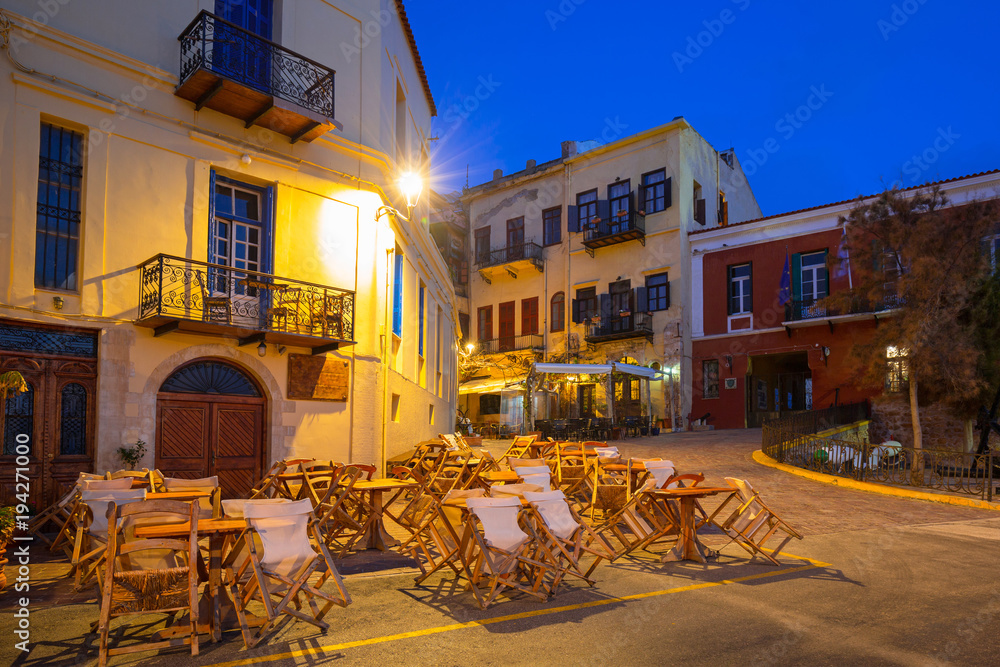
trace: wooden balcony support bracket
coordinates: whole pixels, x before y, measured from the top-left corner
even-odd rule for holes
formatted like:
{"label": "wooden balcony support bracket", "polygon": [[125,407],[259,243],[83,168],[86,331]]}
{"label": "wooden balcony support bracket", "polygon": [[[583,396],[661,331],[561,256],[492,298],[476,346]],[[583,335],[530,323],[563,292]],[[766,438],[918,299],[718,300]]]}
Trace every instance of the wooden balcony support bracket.
{"label": "wooden balcony support bracket", "polygon": [[258,344],[265,341],[265,332],[258,332],[246,337],[242,337],[238,339],[238,346],[241,347],[245,345],[254,344]]}
{"label": "wooden balcony support bracket", "polygon": [[585,252],[592,258],[596,257],[595,256],[595,249],[589,246],[585,246]]}
{"label": "wooden balcony support bracket", "polygon": [[310,133],[321,125],[321,123],[317,121],[313,121],[312,123],[304,126],[300,131],[293,135],[290,139],[290,143],[294,144],[300,140],[305,136]]}
{"label": "wooden balcony support bracket", "polygon": [[486,284],[491,285],[492,283],[491,279],[488,277],[488,273],[485,269],[481,269],[480,268],[479,273],[482,279]]}
{"label": "wooden balcony support bracket", "polygon": [[785,328],[788,338],[792,338],[792,329],[789,325],[785,325],[784,329]]}
{"label": "wooden balcony support bracket", "polygon": [[259,110],[246,120],[245,128],[249,129],[271,110],[275,106],[272,99],[272,101],[262,106]]}
{"label": "wooden balcony support bracket", "polygon": [[224,84],[225,83],[223,79],[219,79],[216,83],[201,96],[195,103],[195,110],[199,111],[214,97],[223,90]]}
{"label": "wooden balcony support bracket", "polygon": [[311,355],[319,355],[338,350],[340,344],[339,342],[335,342],[327,345],[320,346],[313,349]]}
{"label": "wooden balcony support bracket", "polygon": [[832,320],[827,320],[827,321],[831,335],[834,331],[834,324]]}
{"label": "wooden balcony support bracket", "polygon": [[508,266],[503,267],[509,276],[510,275],[513,279],[517,279],[518,275],[516,271],[512,268]]}
{"label": "wooden balcony support bracket", "polygon": [[180,324],[179,321],[173,321],[154,328],[153,333],[153,337],[158,337],[170,333],[179,329]]}

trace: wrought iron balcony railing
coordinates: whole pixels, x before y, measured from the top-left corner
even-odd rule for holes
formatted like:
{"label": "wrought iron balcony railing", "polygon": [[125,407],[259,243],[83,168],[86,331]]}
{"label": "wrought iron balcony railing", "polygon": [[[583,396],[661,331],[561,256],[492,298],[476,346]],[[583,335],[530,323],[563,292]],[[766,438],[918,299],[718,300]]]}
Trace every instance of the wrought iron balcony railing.
{"label": "wrought iron balcony railing", "polygon": [[536,242],[527,242],[519,244],[506,246],[491,251],[477,254],[476,264],[479,269],[509,264],[525,260],[536,262],[542,262],[542,249]]}
{"label": "wrought iron balcony railing", "polygon": [[634,239],[644,239],[645,231],[645,213],[640,211],[623,211],[621,215],[611,215],[608,220],[596,219],[584,224],[583,230],[584,234],[584,245],[591,247],[598,247]]}
{"label": "wrought iron balcony railing", "polygon": [[790,322],[852,314],[875,313],[899,307],[902,303],[902,298],[897,295],[885,295],[878,303],[858,297],[852,299],[848,309],[839,309],[820,305],[818,299],[809,299],[793,300],[786,305],[785,320]]}
{"label": "wrought iron balcony railing", "polygon": [[629,313],[631,314],[600,318],[594,318],[587,326],[585,340],[589,342],[600,342],[610,340],[647,337],[651,338],[653,334],[652,323],[652,316],[648,313]]}
{"label": "wrought iron balcony railing", "polygon": [[176,330],[192,333],[212,334],[240,338],[241,344],[266,341],[313,348],[315,354],[319,348],[334,349],[340,344],[353,344],[354,329],[355,292],[266,274],[160,254],[139,266],[140,294],[137,324],[153,328],[156,336]]}
{"label": "wrought iron balcony railing", "polygon": [[492,354],[516,351],[529,350],[544,347],[544,337],[540,334],[524,334],[526,335],[504,337],[482,341],[475,342],[475,352],[481,354]]}

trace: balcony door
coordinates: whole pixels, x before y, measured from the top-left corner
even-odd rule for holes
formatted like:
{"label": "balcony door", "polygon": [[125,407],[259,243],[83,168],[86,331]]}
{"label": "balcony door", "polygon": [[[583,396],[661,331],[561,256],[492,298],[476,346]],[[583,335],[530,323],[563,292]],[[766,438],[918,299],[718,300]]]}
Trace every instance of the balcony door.
{"label": "balcony door", "polygon": [[[271,90],[270,73],[271,68],[270,55],[271,51],[262,41],[249,37],[227,25],[219,24],[216,28],[213,53],[213,70],[229,78],[269,94]],[[215,15],[264,40],[272,40],[273,0],[215,0]]]}
{"label": "balcony door", "polygon": [[631,331],[633,318],[632,295],[630,279],[610,283],[609,288],[611,299],[611,329],[612,333]]}
{"label": "balcony door", "polygon": [[[261,277],[248,272],[271,273],[271,230],[270,213],[271,189],[251,186],[213,174],[209,250],[209,263],[230,267],[233,270],[210,269],[208,280],[209,288],[207,297],[229,299],[229,322],[253,328],[263,326],[270,301],[279,296],[274,293],[273,285]],[[216,318],[220,312],[216,310],[209,314]]]}
{"label": "balcony door", "polygon": [[514,348],[515,328],[515,302],[511,301],[499,304],[499,347],[500,351],[509,351]]}
{"label": "balcony door", "polygon": [[612,234],[627,230],[631,208],[630,202],[631,198],[630,180],[628,179],[611,184],[608,188],[610,215],[609,225]]}
{"label": "balcony door", "polygon": [[519,217],[507,221],[507,234],[506,238],[507,242],[507,260],[512,261],[522,259],[524,254],[524,217]]}

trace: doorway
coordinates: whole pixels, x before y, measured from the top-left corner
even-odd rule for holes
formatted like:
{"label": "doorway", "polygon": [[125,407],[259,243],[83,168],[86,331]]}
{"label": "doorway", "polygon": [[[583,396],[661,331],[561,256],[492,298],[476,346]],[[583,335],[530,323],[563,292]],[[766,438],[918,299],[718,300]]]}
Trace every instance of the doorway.
{"label": "doorway", "polygon": [[242,369],[231,363],[214,359],[200,359],[179,368],[163,383],[157,397],[157,420],[155,465],[165,476],[187,478],[218,476],[223,497],[243,497],[263,474],[264,458],[264,418],[266,399],[258,383]]}

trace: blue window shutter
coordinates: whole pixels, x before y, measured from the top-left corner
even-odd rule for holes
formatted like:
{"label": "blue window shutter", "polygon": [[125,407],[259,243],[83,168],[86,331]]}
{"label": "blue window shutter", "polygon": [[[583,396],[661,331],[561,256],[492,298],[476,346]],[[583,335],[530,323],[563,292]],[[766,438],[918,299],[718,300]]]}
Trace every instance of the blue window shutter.
{"label": "blue window shutter", "polygon": [[600,315],[602,319],[602,326],[606,324],[610,319],[612,315],[612,301],[610,293],[605,293],[600,295]]}
{"label": "blue window shutter", "polygon": [[665,182],[664,188],[665,192],[665,199],[664,208],[669,208],[672,204],[672,178],[667,178]]}
{"label": "blue window shutter", "polygon": [[567,208],[567,228],[568,232],[579,232],[579,222],[578,207],[574,205],[569,205]]}
{"label": "blue window shutter", "polygon": [[607,224],[610,217],[610,208],[608,199],[597,200],[597,217],[599,217],[602,223]]}
{"label": "blue window shutter", "polygon": [[401,337],[402,331],[402,316],[403,258],[401,254],[397,254],[395,258],[393,294],[393,332],[396,336]]}
{"label": "blue window shutter", "polygon": [[791,274],[792,300],[795,302],[801,301],[801,255],[797,253],[792,255],[791,260]]}
{"label": "blue window shutter", "polygon": [[261,213],[263,240],[261,263],[261,272],[266,273],[274,273],[274,268],[273,262],[274,250],[273,240],[274,232],[273,213],[274,187],[267,187],[263,193],[262,202],[263,209]]}
{"label": "blue window shutter", "polygon": [[216,263],[216,246],[214,238],[215,230],[215,221],[214,223],[216,204],[215,200],[216,194],[216,172],[211,169],[210,174],[209,209],[209,232],[207,262],[212,263]]}
{"label": "blue window shutter", "polygon": [[418,353],[420,356],[424,356],[424,333],[425,329],[424,314],[424,306],[425,288],[422,284],[419,288],[418,321],[418,325],[419,329],[418,334]]}
{"label": "blue window shutter", "polygon": [[635,287],[636,312],[643,313],[649,311],[647,292],[647,288],[643,286]]}
{"label": "blue window shutter", "polygon": [[576,299],[571,299],[571,318],[573,323],[580,323],[581,319],[580,314],[580,302]]}

